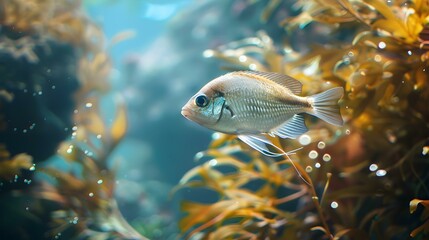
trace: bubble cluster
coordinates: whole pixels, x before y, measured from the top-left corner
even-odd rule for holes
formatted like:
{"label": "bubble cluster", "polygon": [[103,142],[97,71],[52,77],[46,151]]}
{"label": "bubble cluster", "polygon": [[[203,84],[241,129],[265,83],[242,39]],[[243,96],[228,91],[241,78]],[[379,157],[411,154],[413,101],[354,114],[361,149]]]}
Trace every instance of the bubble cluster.
{"label": "bubble cluster", "polygon": [[68,154],[71,154],[73,151],[74,146],[72,145],[70,145],[66,151]]}
{"label": "bubble cluster", "polygon": [[75,224],[77,224],[79,219],[78,217],[74,217],[74,218],[70,220],[70,223]]}
{"label": "bubble cluster", "polygon": [[36,164],[32,164],[32,166],[28,169],[31,171],[35,171],[36,169]]}

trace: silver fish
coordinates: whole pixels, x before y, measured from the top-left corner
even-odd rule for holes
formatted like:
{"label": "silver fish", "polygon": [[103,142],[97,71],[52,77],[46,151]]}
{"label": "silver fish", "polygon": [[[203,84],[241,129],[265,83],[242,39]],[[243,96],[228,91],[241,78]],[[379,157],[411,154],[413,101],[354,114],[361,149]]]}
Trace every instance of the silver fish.
{"label": "silver fish", "polygon": [[[270,157],[275,157],[287,154],[273,144],[265,135],[294,139],[308,131],[302,113],[308,113],[336,126],[341,126],[343,122],[337,102],[343,96],[343,87],[336,87],[312,96],[300,96],[302,85],[299,81],[291,77],[277,73],[271,73],[247,71],[239,71],[226,74],[215,79],[207,84],[186,103],[181,112],[184,117],[212,130],[235,135],[249,146]],[[266,145],[270,145],[282,153],[272,152]]]}

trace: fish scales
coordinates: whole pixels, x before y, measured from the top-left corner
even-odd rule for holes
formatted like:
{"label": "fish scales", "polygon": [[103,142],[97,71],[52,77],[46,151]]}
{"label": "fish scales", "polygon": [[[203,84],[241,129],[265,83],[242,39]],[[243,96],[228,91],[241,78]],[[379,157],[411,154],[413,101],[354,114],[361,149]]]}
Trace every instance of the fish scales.
{"label": "fish scales", "polygon": [[[295,114],[301,112],[304,107],[308,106],[307,102],[303,99],[292,95],[291,91],[275,82],[261,81],[243,76],[244,79],[240,78],[227,79],[222,81],[224,89],[224,94],[227,102],[232,110],[235,110],[234,122],[228,125],[233,125],[242,132],[248,131],[253,133],[255,128],[259,128],[259,131],[267,131],[278,126]],[[241,88],[245,84],[247,88]]]}

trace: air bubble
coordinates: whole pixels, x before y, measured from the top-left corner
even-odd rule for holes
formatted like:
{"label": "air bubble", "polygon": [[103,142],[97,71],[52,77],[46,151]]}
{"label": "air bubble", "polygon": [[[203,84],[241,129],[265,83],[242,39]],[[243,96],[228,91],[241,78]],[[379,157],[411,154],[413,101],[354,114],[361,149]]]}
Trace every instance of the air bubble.
{"label": "air bubble", "polygon": [[203,156],[204,158],[204,153],[202,152],[198,152],[195,156],[195,160],[198,160],[202,158]]}
{"label": "air bubble", "polygon": [[256,70],[257,68],[256,64],[250,64],[249,67],[250,70]]}
{"label": "air bubble", "polygon": [[387,171],[383,169],[380,169],[376,171],[376,176],[381,177],[385,176],[387,173]]}
{"label": "air bubble", "polygon": [[313,168],[311,166],[307,166],[305,169],[305,171],[309,173],[312,172]]}
{"label": "air bubble", "polygon": [[422,150],[422,155],[427,155],[429,152],[429,146],[424,146]]}
{"label": "air bubble", "polygon": [[209,165],[212,167],[216,166],[218,163],[216,159],[213,159],[209,161]]}
{"label": "air bubble", "polygon": [[348,129],[344,132],[348,135],[350,135],[351,131]]}
{"label": "air bubble", "polygon": [[247,60],[247,56],[243,55],[239,57],[239,61],[242,62],[246,62]]}
{"label": "air bubble", "polygon": [[93,104],[89,102],[85,104],[86,109],[87,108],[91,108],[93,105]]}
{"label": "air bubble", "polygon": [[66,151],[69,155],[70,154],[73,152],[73,147],[75,146],[71,145],[70,145]]}
{"label": "air bubble", "polygon": [[328,154],[324,154],[322,158],[324,160],[322,161],[329,162],[331,160],[331,156]]}
{"label": "air bubble", "polygon": [[309,135],[303,134],[305,135],[301,135],[298,140],[301,145],[307,145],[311,143],[311,137]]}
{"label": "air bubble", "polygon": [[315,162],[315,167],[318,168],[322,167],[321,166],[321,164],[317,162],[316,164]]}
{"label": "air bubble", "polygon": [[385,47],[387,46],[385,42],[382,41],[378,43],[378,47],[381,49],[387,48]]}
{"label": "air bubble", "polygon": [[31,171],[35,171],[36,169],[36,164],[34,164],[28,169]]}
{"label": "air bubble", "polygon": [[87,195],[90,197],[93,197],[94,195],[95,194],[91,192]]}
{"label": "air bubble", "polygon": [[212,50],[206,50],[203,52],[203,56],[206,58],[209,58],[214,56],[214,51]]}
{"label": "air bubble", "polygon": [[215,140],[219,139],[221,136],[221,134],[217,132],[216,132],[212,134],[212,139]]}
{"label": "air bubble", "polygon": [[103,182],[102,178],[101,180],[100,178],[97,182],[97,184],[102,184]]}
{"label": "air bubble", "polygon": [[335,209],[338,208],[339,205],[338,204],[336,201],[332,201],[334,202],[331,202],[331,208]]}
{"label": "air bubble", "polygon": [[377,54],[377,55],[374,56],[374,60],[377,62],[381,62],[382,58],[381,56]]}
{"label": "air bubble", "polygon": [[376,171],[378,169],[378,165],[374,164],[372,164],[369,166],[369,170],[372,171]]}
{"label": "air bubble", "polygon": [[69,221],[71,224],[77,224],[79,219],[78,217],[74,217],[73,219]]}
{"label": "air bubble", "polygon": [[318,152],[314,150],[313,150],[311,151],[310,151],[308,156],[310,157],[308,158],[315,159],[318,157]]}
{"label": "air bubble", "polygon": [[320,141],[317,146],[319,149],[324,149],[326,146],[325,142],[321,141]]}

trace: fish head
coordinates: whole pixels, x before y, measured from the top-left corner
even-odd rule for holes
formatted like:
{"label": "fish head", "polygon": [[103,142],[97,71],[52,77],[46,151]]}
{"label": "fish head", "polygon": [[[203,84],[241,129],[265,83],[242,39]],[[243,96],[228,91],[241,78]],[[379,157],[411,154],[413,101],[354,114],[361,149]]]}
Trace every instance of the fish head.
{"label": "fish head", "polygon": [[218,123],[222,116],[222,112],[225,104],[225,99],[222,93],[211,89],[207,89],[203,88],[188,101],[183,107],[181,113],[184,117],[188,119],[201,125],[211,129],[215,129],[215,125]]}

